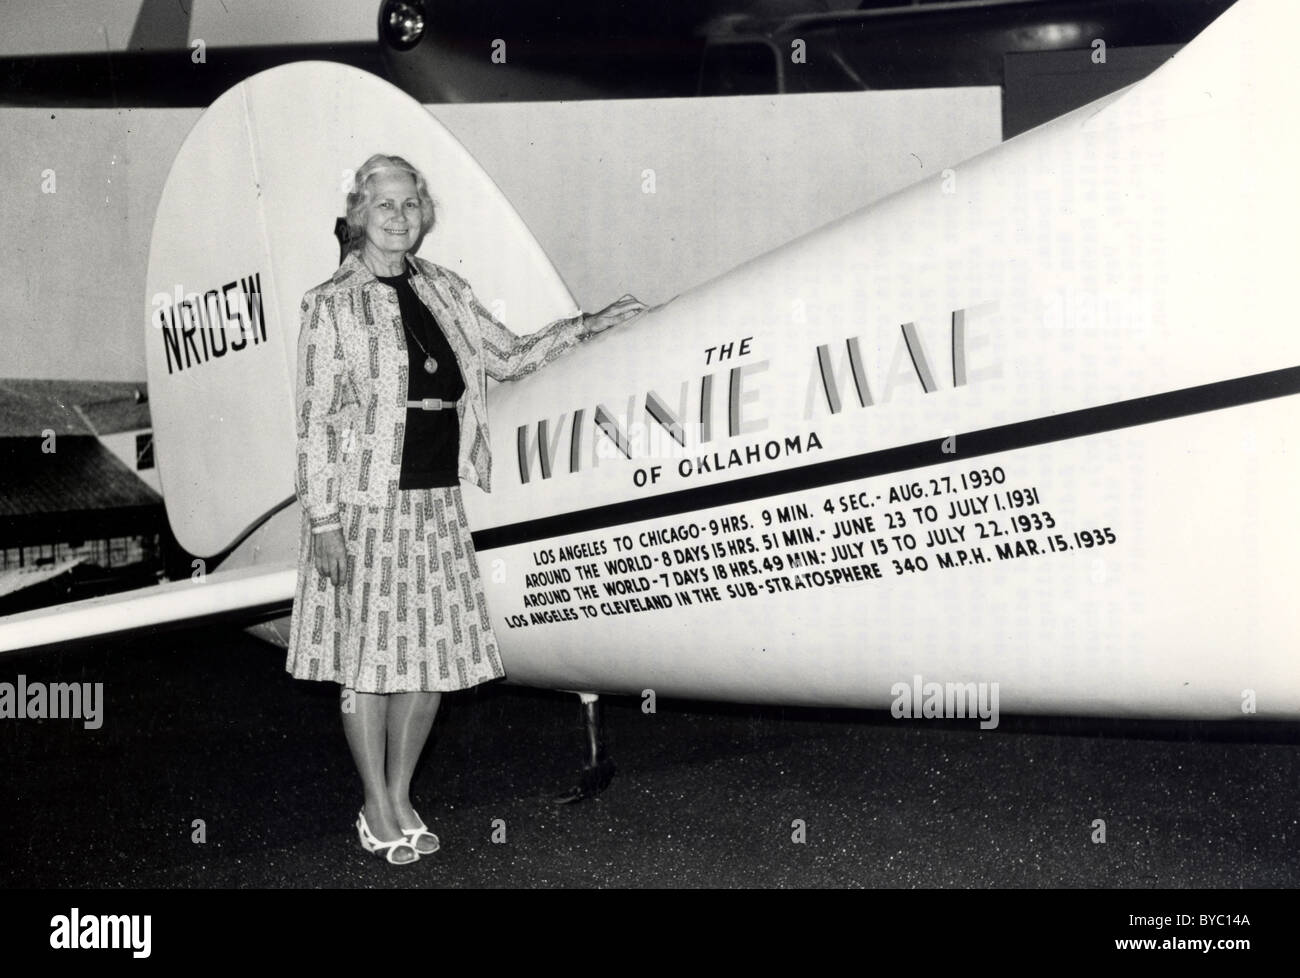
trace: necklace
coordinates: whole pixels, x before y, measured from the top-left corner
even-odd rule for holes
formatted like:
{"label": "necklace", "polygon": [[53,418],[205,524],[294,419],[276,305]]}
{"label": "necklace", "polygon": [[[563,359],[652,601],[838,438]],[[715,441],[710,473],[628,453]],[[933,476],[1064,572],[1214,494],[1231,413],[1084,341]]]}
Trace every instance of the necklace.
{"label": "necklace", "polygon": [[[420,350],[425,356],[423,367],[428,374],[434,374],[438,368],[437,360],[431,355],[414,331],[405,321],[404,316],[402,320],[403,326],[407,333],[415,342]],[[381,278],[401,278],[406,270],[405,263],[403,269],[397,276],[380,276],[371,268],[371,272]]]}
{"label": "necklace", "polygon": [[423,365],[426,372],[433,375],[439,367],[436,360],[428,351],[420,341],[411,328],[405,322],[403,318],[403,325],[406,329],[407,333],[414,339],[421,352],[424,353],[426,358]]}

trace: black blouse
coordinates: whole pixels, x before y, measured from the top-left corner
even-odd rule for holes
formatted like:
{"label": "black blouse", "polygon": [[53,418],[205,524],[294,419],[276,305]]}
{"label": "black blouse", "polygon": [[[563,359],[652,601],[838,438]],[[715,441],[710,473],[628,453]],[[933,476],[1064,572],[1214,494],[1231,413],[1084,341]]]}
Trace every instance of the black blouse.
{"label": "black blouse", "polygon": [[[452,401],[465,392],[465,383],[453,351],[436,318],[418,297],[409,281],[410,269],[408,265],[401,275],[390,277],[376,276],[378,281],[396,290],[407,343],[409,362],[408,398],[412,400],[434,397]],[[455,408],[427,411],[420,408],[407,408],[399,486],[400,490],[458,486],[459,422]],[[430,375],[425,368],[426,355],[420,348],[420,343],[436,362],[436,371]]]}

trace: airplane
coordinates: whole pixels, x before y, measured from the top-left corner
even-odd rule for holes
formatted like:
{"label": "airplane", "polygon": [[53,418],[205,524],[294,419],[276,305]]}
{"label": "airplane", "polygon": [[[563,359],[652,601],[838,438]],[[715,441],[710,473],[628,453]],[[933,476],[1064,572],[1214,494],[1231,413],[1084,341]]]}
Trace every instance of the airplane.
{"label": "airplane", "polygon": [[[1300,11],[1286,0],[1240,0],[1153,75],[756,258],[584,344],[529,378],[490,389],[494,490],[466,489],[465,503],[509,682],[579,693],[587,719],[588,754],[575,798],[595,794],[613,773],[599,733],[602,694],[871,709],[995,684],[1005,712],[1126,717],[1295,719],[1300,713],[1294,555],[1300,542],[1294,436],[1300,416],[1300,336],[1291,326],[1292,231],[1300,212],[1282,125],[1299,93],[1287,59]],[[517,333],[578,309],[545,253],[477,162],[420,105],[365,71],[314,62],[280,66],[239,83],[205,112],[179,152],[158,206],[142,309],[156,450],[171,529],[197,560],[192,580],[0,619],[0,652],[223,615],[276,616],[255,629],[283,646],[302,524],[293,492],[293,367],[300,297],[339,261],[333,233],[345,169],[382,144],[437,176],[449,210],[420,253],[459,272]]]}

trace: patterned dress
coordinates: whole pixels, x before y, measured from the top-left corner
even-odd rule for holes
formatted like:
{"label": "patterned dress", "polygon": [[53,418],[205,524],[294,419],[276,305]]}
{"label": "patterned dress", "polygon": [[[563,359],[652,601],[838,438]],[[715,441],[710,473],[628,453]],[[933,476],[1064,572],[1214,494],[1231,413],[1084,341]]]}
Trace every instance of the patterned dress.
{"label": "patterned dress", "polygon": [[[296,678],[334,681],[360,692],[382,693],[459,690],[504,676],[458,486],[397,491],[395,507],[343,503],[344,534],[347,557],[345,584],[337,588],[309,562],[301,569],[291,628],[287,669]],[[308,553],[313,535],[305,515],[299,545]]]}
{"label": "patterned dress", "polygon": [[[525,378],[589,336],[582,314],[559,319],[524,337],[514,334],[479,301],[467,282],[449,269],[408,254],[409,283],[449,344],[467,389],[456,401],[458,479],[441,486],[414,488],[404,467],[412,368],[406,326],[394,288],[379,282],[354,250],[327,281],[307,291],[301,307],[296,383],[297,452],[295,486],[303,512],[296,595],[286,667],[294,677],[334,681],[364,692],[459,690],[504,675],[461,499],[462,484],[491,492],[491,442],[487,425],[486,378],[504,382]],[[316,572],[311,556],[313,531],[343,531],[347,565],[345,583],[337,588]]]}
{"label": "patterned dress", "polygon": [[[387,506],[355,501],[340,505],[347,560],[346,583],[337,588],[308,561],[300,570],[286,669],[297,678],[327,680],[364,693],[458,690],[503,676],[456,474],[458,427],[456,411],[409,408],[405,423],[392,431],[392,450],[402,458],[400,480]],[[406,339],[405,363],[380,357],[379,368],[404,371],[409,399],[440,397],[453,401],[466,388],[452,349],[434,315],[420,303],[404,275],[376,280],[397,292]],[[307,555],[315,537],[305,511],[300,546]],[[432,375],[423,368],[427,353],[435,352],[439,366]]]}

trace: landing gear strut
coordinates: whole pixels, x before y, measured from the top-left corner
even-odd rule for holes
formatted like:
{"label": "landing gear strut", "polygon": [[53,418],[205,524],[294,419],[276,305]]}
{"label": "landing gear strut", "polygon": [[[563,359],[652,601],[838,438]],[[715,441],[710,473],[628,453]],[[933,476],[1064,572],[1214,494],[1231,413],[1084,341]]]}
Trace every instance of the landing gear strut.
{"label": "landing gear strut", "polygon": [[616,770],[614,762],[606,755],[603,734],[602,712],[598,694],[579,693],[584,726],[587,740],[587,755],[577,783],[551,800],[557,804],[569,804],[595,797],[608,786]]}

